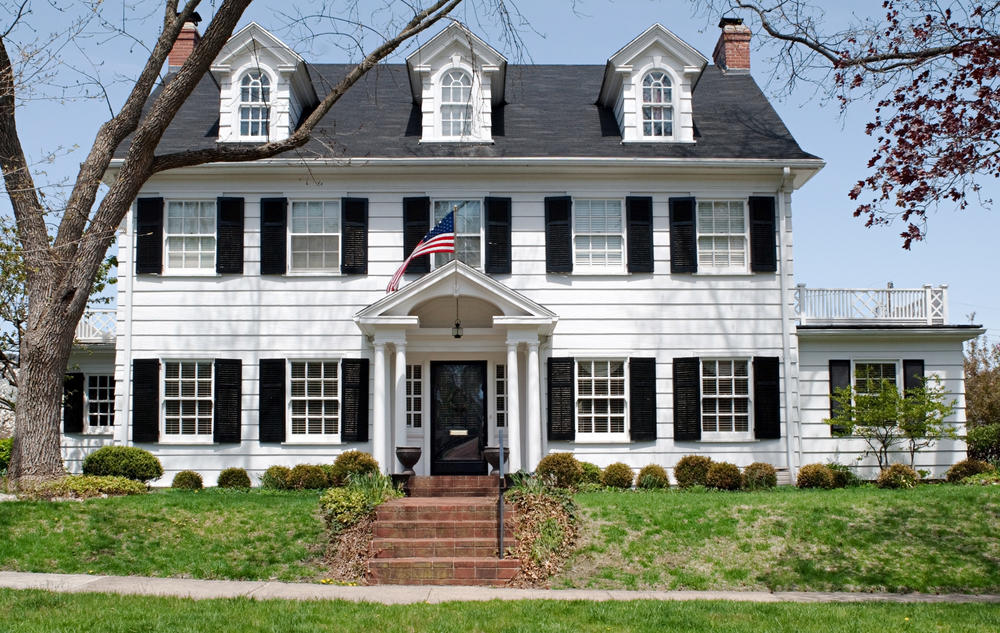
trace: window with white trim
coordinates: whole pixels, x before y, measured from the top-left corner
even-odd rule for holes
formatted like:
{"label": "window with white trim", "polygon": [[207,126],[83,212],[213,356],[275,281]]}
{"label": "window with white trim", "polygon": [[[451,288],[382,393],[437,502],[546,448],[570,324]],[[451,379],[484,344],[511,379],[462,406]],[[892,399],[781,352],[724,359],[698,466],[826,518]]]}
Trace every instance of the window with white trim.
{"label": "window with white trim", "polygon": [[622,271],[624,266],[624,232],[623,205],[621,199],[573,199],[574,270],[596,269]]}
{"label": "window with white trim", "polygon": [[213,432],[213,361],[166,361],[164,365],[164,434],[168,437],[211,437]]}
{"label": "window with white trim", "polygon": [[289,237],[290,271],[315,272],[339,272],[341,253],[341,215],[340,202],[335,200],[328,201],[293,201],[291,205]]}
{"label": "window with white trim", "polygon": [[854,386],[856,394],[877,395],[880,390],[881,381],[886,380],[898,386],[898,370],[896,361],[855,361],[854,366]]}
{"label": "window with white trim", "polygon": [[585,360],[577,359],[576,364],[577,418],[577,433],[579,438],[604,439],[615,439],[624,436],[627,430],[626,377],[625,360]]}
{"label": "window with white trim", "polygon": [[214,271],[216,254],[216,201],[168,201],[164,229],[166,260],[166,269],[173,271]]}
{"label": "window with white trim", "polygon": [[109,432],[114,423],[115,380],[113,375],[87,375],[86,398],[87,424],[89,432]]}
{"label": "window with white trim", "polygon": [[646,74],[643,79],[642,88],[641,112],[642,116],[642,136],[663,138],[673,136],[672,85],[668,75],[662,71],[655,70]]}
{"label": "window with white trim", "polygon": [[443,137],[456,137],[467,136],[471,134],[473,110],[471,101],[472,87],[472,80],[469,74],[461,70],[454,69],[444,73],[441,79],[441,131]]}
{"label": "window with white trim", "polygon": [[290,375],[290,435],[295,438],[326,437],[340,435],[340,425],[339,361],[292,361]]}
{"label": "window with white trim", "polygon": [[459,260],[475,268],[482,269],[483,245],[482,200],[474,199],[472,200],[435,200],[433,204],[433,214],[430,228],[436,226],[450,211],[454,211],[455,245],[455,253],[436,253],[432,255],[434,268],[441,266],[453,259],[457,256]]}
{"label": "window with white trim", "polygon": [[270,110],[270,80],[267,74],[261,71],[254,71],[246,73],[242,78],[240,85],[240,106],[239,110],[240,122],[240,136],[251,138],[266,138],[269,134]]}
{"label": "window with white trim", "polygon": [[697,200],[697,226],[698,270],[717,272],[746,272],[748,263],[747,250],[747,237],[746,202],[742,200]]}
{"label": "window with white trim", "polygon": [[507,390],[506,367],[502,364],[495,365],[495,383],[496,427],[505,427],[507,415]]}
{"label": "window with white trim", "polygon": [[423,366],[419,364],[406,366],[406,427],[415,429],[422,428],[423,399],[422,386],[422,372]]}
{"label": "window with white trim", "polygon": [[750,359],[702,359],[701,364],[702,429],[702,439],[722,438],[727,439],[752,439],[752,427],[750,421]]}

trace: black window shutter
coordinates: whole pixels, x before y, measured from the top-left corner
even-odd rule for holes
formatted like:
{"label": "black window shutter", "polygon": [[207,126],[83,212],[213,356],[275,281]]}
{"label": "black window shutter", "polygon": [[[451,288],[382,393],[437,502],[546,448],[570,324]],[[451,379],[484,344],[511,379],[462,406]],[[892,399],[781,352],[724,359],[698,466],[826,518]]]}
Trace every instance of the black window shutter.
{"label": "black window shutter", "polygon": [[286,273],[287,239],[287,198],[263,198],[260,202],[261,221],[260,230],[260,273],[266,275],[282,275]]}
{"label": "black window shutter", "polygon": [[754,425],[755,439],[780,439],[780,400],[779,357],[754,357],[753,362],[754,384]]}
{"label": "black window shutter", "polygon": [[219,197],[217,201],[217,243],[216,272],[222,274],[242,274],[244,261],[244,199],[236,197]]}
{"label": "black window shutter", "polygon": [[630,358],[629,363],[629,376],[630,388],[629,392],[630,434],[632,441],[650,441],[656,439],[656,378],[655,374],[656,358]]}
{"label": "black window shutter", "polygon": [[671,273],[692,273],[697,272],[697,243],[695,223],[695,197],[669,198],[669,205]]}
{"label": "black window shutter", "polygon": [[548,359],[548,440],[575,440],[575,362],[573,357],[553,357]]}
{"label": "black window shutter", "polygon": [[285,379],[286,363],[285,359],[261,359],[259,367],[259,441],[263,443],[279,443],[285,441],[286,425]]}
{"label": "black window shutter", "polygon": [[368,442],[368,405],[369,363],[368,359],[343,359],[341,363],[342,381],[341,408],[341,441],[346,442]]}
{"label": "black window shutter", "polygon": [[[830,403],[830,415],[831,419],[835,417],[842,406],[833,398],[834,392],[851,386],[851,364],[849,360],[829,360]],[[835,424],[830,426],[832,435],[836,436],[845,434],[847,430],[843,425]]]}
{"label": "black window shutter", "polygon": [[904,392],[923,386],[924,382],[924,361],[921,359],[904,359],[902,363],[903,367],[903,386]]}
{"label": "black window shutter", "polygon": [[628,271],[632,273],[650,273],[654,271],[653,244],[652,197],[626,197],[627,244],[628,252]]}
{"label": "black window shutter", "polygon": [[137,443],[158,441],[159,427],[160,398],[159,391],[159,359],[133,359],[132,409],[132,440]]}
{"label": "black window shutter", "polygon": [[570,196],[545,197],[545,230],[546,272],[557,273],[570,273],[573,269],[572,226],[572,200]]}
{"label": "black window shutter", "polygon": [[214,365],[215,374],[214,379],[215,386],[214,405],[214,425],[213,434],[215,443],[240,443],[241,439],[242,400],[242,363],[240,359],[216,359]]}
{"label": "black window shutter", "polygon": [[777,268],[776,251],[776,234],[775,197],[749,197],[750,236],[750,249],[751,271],[756,272],[776,272]]}
{"label": "black window shutter", "polygon": [[[430,223],[430,197],[409,197],[403,199],[403,212],[404,234],[402,261],[406,259],[431,228]],[[423,255],[411,261],[407,268],[407,272],[418,273],[427,273],[430,269],[430,255]]]}
{"label": "black window shutter", "polygon": [[368,268],[368,200],[364,198],[343,198],[341,202],[343,239],[342,240],[342,254],[341,273],[346,274],[367,274]]}
{"label": "black window shutter", "polygon": [[136,220],[135,224],[136,242],[136,274],[153,273],[158,274],[162,272],[163,234],[163,211],[164,203],[163,198],[138,198],[136,206]]}
{"label": "black window shutter", "polygon": [[674,423],[674,440],[701,440],[701,402],[700,379],[700,359],[695,357],[673,359]]}
{"label": "black window shutter", "polygon": [[65,433],[83,433],[84,401],[84,373],[75,372],[66,374],[64,382],[63,415],[63,429]]}
{"label": "black window shutter", "polygon": [[511,198],[487,197],[485,201],[486,214],[485,221],[485,231],[486,243],[485,272],[489,274],[506,274],[511,273],[511,255],[512,203]]}

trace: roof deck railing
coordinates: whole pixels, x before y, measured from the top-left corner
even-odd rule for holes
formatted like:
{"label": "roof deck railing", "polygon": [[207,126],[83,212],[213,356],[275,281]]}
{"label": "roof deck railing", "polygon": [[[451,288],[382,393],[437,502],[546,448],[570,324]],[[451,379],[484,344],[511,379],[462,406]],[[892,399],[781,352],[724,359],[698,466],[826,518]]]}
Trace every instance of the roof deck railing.
{"label": "roof deck railing", "polygon": [[74,340],[79,343],[109,343],[114,342],[116,331],[116,309],[92,309],[86,311],[77,326]]}
{"label": "roof deck railing", "polygon": [[805,284],[799,284],[796,289],[796,311],[801,324],[847,325],[856,324],[942,325],[947,323],[948,316],[947,297],[947,284],[934,287],[928,284],[920,288],[895,288],[890,284],[886,289],[860,288],[807,288]]}

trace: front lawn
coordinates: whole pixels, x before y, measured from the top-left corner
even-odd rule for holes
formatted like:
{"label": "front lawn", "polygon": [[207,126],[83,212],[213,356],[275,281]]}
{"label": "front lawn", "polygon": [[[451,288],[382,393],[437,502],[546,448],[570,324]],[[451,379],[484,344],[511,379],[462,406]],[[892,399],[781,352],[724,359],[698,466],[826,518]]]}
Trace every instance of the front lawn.
{"label": "front lawn", "polygon": [[146,495],[89,500],[84,502],[0,502],[0,569],[20,571],[190,577],[209,579],[252,579],[309,580],[322,576],[323,528],[317,512],[319,492],[283,492],[206,489],[201,491],[158,490]]}
{"label": "front lawn", "polygon": [[564,571],[553,580],[553,586],[641,589],[734,589],[959,592],[985,593],[1000,592],[1000,490],[990,487],[926,485],[910,490],[882,490],[871,487],[830,490],[781,489],[755,493],[657,491],[620,493],[600,492],[576,495],[582,510],[582,529],[579,547]]}

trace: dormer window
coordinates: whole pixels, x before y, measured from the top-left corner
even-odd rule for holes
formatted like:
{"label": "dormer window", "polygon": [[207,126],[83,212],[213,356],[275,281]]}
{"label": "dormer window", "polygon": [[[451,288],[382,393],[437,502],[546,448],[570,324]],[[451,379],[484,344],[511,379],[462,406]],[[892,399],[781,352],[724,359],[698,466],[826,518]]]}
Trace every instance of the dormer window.
{"label": "dormer window", "polygon": [[660,71],[653,71],[646,74],[642,83],[642,121],[643,135],[647,137],[673,137],[672,85],[667,73]]}
{"label": "dormer window", "polygon": [[240,137],[246,137],[265,138],[269,136],[271,83],[266,73],[259,71],[245,73],[241,81],[240,96]]}
{"label": "dormer window", "polygon": [[441,102],[442,136],[451,137],[468,136],[471,132],[473,110],[471,101],[472,87],[472,80],[468,73],[460,70],[449,70],[441,79]]}

